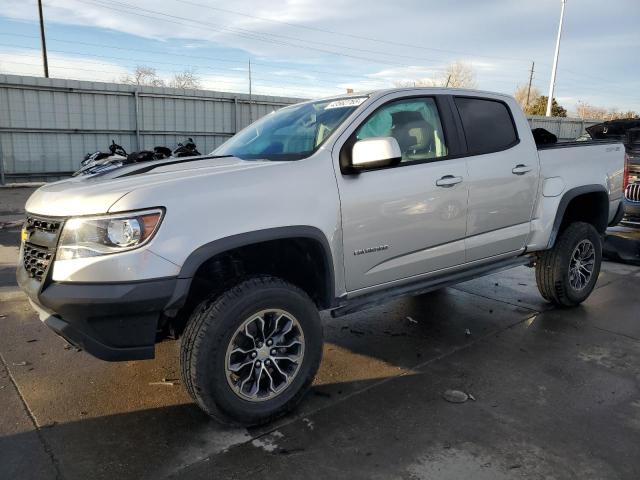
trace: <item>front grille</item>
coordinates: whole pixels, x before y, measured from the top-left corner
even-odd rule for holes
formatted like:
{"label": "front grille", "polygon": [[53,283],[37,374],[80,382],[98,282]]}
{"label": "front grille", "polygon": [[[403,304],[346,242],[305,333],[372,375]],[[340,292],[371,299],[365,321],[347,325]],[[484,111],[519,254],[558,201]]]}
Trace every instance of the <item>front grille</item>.
{"label": "front grille", "polygon": [[28,217],[26,221],[26,227],[27,229],[31,228],[42,231],[50,233],[57,233],[61,225],[60,221],[43,219],[42,218]]}
{"label": "front grille", "polygon": [[640,183],[632,183],[627,186],[625,192],[625,198],[630,201],[635,202],[640,202]]}
{"label": "front grille", "polygon": [[40,283],[45,278],[54,256],[57,244],[58,236],[63,222],[59,219],[49,219],[40,217],[28,216],[25,223],[24,227],[27,233],[27,238],[23,245],[23,265],[29,277],[35,279]]}
{"label": "front grille", "polygon": [[23,264],[30,278],[34,278],[41,282],[46,273],[53,255],[52,251],[46,248],[37,246],[26,242],[23,247]]}

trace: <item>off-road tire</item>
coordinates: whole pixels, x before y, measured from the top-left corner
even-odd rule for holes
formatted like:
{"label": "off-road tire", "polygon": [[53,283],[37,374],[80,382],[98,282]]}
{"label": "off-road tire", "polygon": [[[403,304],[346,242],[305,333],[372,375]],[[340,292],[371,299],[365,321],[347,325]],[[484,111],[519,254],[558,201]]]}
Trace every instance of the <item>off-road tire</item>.
{"label": "off-road tire", "polygon": [[[303,290],[278,278],[266,276],[260,276],[245,280],[233,287],[202,302],[193,312],[188,322],[181,340],[180,358],[182,378],[187,391],[196,403],[209,415],[223,424],[253,426],[267,423],[291,411],[300,401],[310,386],[317,371],[322,357],[323,333],[318,311],[314,303]],[[244,400],[234,393],[226,379],[225,360],[227,348],[235,331],[246,318],[261,310],[280,308],[292,313],[297,319],[304,334],[305,344],[304,357],[297,373],[291,384],[279,395],[269,400],[254,402]]]}
{"label": "off-road tire", "polygon": [[[536,282],[541,295],[548,301],[562,307],[573,307],[578,305],[588,298],[595,286],[600,270],[602,255],[602,243],[601,236],[592,225],[584,222],[574,222],[567,226],[558,237],[553,248],[540,253],[536,261]],[[593,245],[595,252],[595,260],[592,274],[586,286],[580,290],[573,288],[569,280],[569,268],[572,254],[577,245],[584,240],[589,240]]]}

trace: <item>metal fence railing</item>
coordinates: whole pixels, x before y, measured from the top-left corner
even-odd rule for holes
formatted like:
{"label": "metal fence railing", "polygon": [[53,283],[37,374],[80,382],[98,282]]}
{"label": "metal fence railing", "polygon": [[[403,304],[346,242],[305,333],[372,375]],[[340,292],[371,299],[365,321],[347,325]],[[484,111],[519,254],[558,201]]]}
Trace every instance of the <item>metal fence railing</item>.
{"label": "metal fence railing", "polygon": [[209,152],[252,121],[276,109],[300,101],[295,98],[240,94],[201,90],[188,90],[8,75],[0,75],[0,175],[11,180],[42,180],[65,176],[77,169],[85,153],[106,150],[112,139],[128,151],[150,149],[157,145],[173,146],[191,136],[201,152]]}
{"label": "metal fence railing", "polygon": [[532,128],[544,128],[557,136],[559,141],[574,140],[585,132],[585,128],[602,122],[599,120],[585,120],[577,118],[559,117],[533,116],[527,117]]}

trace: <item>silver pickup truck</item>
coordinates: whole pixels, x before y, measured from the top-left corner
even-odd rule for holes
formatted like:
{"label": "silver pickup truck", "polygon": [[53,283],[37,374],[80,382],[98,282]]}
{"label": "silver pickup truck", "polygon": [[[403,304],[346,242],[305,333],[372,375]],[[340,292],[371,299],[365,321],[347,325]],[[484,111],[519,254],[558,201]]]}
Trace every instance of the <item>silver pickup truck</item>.
{"label": "silver pickup truck", "polygon": [[536,146],[524,114],[512,98],[498,94],[467,90],[413,88],[378,91],[302,103],[271,113],[234,136],[208,156],[146,162],[49,184],[37,190],[27,202],[17,278],[43,322],[68,341],[105,360],[152,359],[156,341],[180,337],[182,378],[193,399],[209,414],[221,420],[253,425],[264,423],[292,409],[310,386],[321,360],[323,331],[318,311],[329,310],[336,317],[403,295],[415,295],[498,270],[520,265],[535,266],[538,289],[545,299],[562,307],[576,306],[588,297],[597,281],[601,260],[601,238],[608,224],[617,222],[621,216],[624,147],[619,143],[596,141]]}

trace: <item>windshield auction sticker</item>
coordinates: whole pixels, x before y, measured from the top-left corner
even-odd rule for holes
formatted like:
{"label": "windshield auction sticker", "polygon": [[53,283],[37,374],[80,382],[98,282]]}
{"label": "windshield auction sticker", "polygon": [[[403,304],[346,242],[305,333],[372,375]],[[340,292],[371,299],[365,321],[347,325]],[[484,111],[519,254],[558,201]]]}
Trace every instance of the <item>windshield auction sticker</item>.
{"label": "windshield auction sticker", "polygon": [[330,109],[350,107],[358,106],[362,104],[368,97],[354,97],[352,98],[346,98],[334,101],[328,104],[324,109]]}

